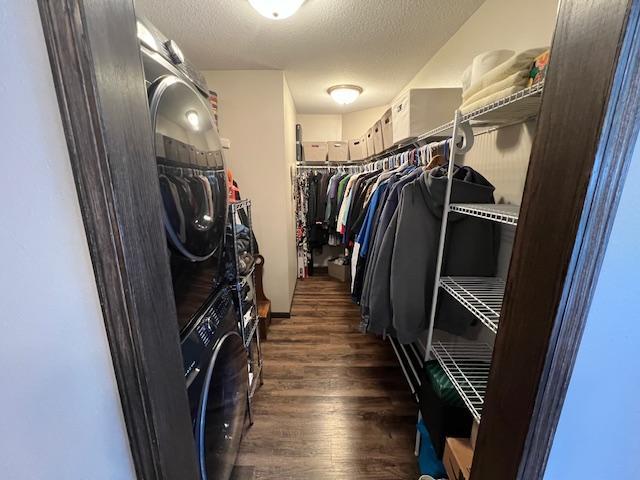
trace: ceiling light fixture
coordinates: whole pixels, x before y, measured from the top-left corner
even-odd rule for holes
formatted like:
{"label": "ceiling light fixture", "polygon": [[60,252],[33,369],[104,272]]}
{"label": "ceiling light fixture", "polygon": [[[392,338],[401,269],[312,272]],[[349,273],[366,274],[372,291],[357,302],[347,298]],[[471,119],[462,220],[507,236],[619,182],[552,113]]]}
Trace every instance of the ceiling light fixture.
{"label": "ceiling light fixture", "polygon": [[249,3],[262,15],[270,19],[279,20],[289,17],[295,13],[301,6],[304,2],[304,0],[249,0]]}
{"label": "ceiling light fixture", "polygon": [[332,98],[337,103],[341,105],[345,105],[353,103],[359,96],[363,91],[361,87],[354,85],[337,85],[329,88],[327,91]]}

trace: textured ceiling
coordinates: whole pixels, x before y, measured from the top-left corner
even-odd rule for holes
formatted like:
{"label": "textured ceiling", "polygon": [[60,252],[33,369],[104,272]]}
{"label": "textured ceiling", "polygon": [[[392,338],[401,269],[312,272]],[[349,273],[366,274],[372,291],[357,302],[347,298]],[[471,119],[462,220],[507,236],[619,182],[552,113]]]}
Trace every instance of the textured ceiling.
{"label": "textured ceiling", "polygon": [[[179,44],[187,57],[201,70],[256,69],[273,69],[284,70],[299,113],[345,113],[388,103],[413,77],[428,60],[485,0],[307,0],[295,15],[287,19],[275,21],[260,16],[246,0],[136,0],[137,11],[148,19]],[[357,102],[342,108],[334,103],[326,92],[329,86],[342,83],[358,84],[365,89]]]}

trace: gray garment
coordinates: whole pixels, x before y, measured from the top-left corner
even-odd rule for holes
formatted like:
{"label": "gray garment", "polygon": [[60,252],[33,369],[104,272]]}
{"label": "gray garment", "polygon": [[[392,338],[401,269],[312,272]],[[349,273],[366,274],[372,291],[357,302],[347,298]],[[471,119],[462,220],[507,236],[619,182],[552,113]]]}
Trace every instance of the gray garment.
{"label": "gray garment", "polygon": [[400,192],[404,186],[422,175],[423,169],[417,169],[402,177],[398,174],[390,179],[390,183],[388,187],[384,201],[381,205],[382,210],[378,218],[375,223],[376,227],[373,236],[367,258],[367,264],[360,303],[364,324],[368,323],[370,309],[371,295],[371,285],[380,249],[386,232],[396,210],[398,205]]}
{"label": "gray garment", "polygon": [[[369,329],[374,333],[389,332],[402,343],[410,343],[416,340],[423,331],[427,329],[432,300],[442,214],[447,180],[445,167],[441,167],[424,174],[403,188],[398,208],[384,236],[371,286]],[[460,214],[450,214],[447,232],[447,239],[443,270],[443,275],[495,276],[499,237],[496,223]],[[493,186],[479,174],[469,167],[455,167],[452,189],[452,203],[493,203]],[[455,315],[450,315],[453,300],[442,294],[437,319],[438,328],[460,335],[474,321],[472,316],[460,315],[460,309],[455,308]]]}

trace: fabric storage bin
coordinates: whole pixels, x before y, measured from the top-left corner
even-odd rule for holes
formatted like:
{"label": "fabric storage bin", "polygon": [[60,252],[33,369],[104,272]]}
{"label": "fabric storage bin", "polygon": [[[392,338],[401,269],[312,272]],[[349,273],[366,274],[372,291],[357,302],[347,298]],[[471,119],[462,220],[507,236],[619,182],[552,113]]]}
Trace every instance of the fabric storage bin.
{"label": "fabric storage bin", "polygon": [[366,139],[364,137],[359,139],[349,140],[348,145],[349,153],[349,157],[350,161],[359,161],[365,159],[367,155]]}
{"label": "fabric storage bin", "polygon": [[349,150],[347,142],[337,141],[328,142],[328,162],[347,162],[349,159]]}
{"label": "fabric storage bin", "polygon": [[376,154],[381,153],[384,149],[382,133],[382,125],[381,121],[377,121],[372,128],[373,128],[374,152]]}
{"label": "fabric storage bin", "polygon": [[392,116],[392,110],[388,109],[382,117],[380,121],[382,125],[382,131],[383,149],[385,150],[391,147],[394,143],[393,139]]}
{"label": "fabric storage bin", "polygon": [[327,160],[328,150],[328,144],[325,142],[303,142],[304,161],[309,162],[324,162]]}
{"label": "fabric storage bin", "polygon": [[337,263],[337,261],[328,261],[328,275],[342,282],[350,282],[350,264],[345,264]]}
{"label": "fabric storage bin", "polygon": [[373,152],[368,150],[367,139],[367,134],[365,133],[360,139],[360,140],[362,147],[362,151],[364,155],[364,160],[373,154]]}
{"label": "fabric storage bin", "polygon": [[460,106],[462,92],[460,88],[437,88],[433,89],[411,89],[404,93],[392,106],[392,120],[393,142],[397,143],[420,135],[434,128],[453,120],[455,110]]}
{"label": "fabric storage bin", "polygon": [[374,136],[373,127],[367,131],[366,136],[366,141],[368,156],[372,156],[375,152],[374,141]]}

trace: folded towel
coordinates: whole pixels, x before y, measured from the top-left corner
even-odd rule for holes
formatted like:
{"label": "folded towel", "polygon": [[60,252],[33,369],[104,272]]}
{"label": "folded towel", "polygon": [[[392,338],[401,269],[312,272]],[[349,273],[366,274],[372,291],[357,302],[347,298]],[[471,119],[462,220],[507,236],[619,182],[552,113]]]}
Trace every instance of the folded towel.
{"label": "folded towel", "polygon": [[465,96],[469,98],[492,84],[499,82],[520,71],[526,69],[530,69],[535,58],[546,50],[547,46],[543,48],[536,48],[527,50],[514,55],[509,59],[491,70],[484,75],[477,81],[465,92]]}
{"label": "folded towel", "polygon": [[463,95],[463,103],[461,108],[463,108],[467,105],[475,102],[495,93],[506,89],[510,87],[519,87],[523,88],[528,85],[530,77],[530,69],[525,69],[511,75],[503,80],[490,85],[473,95],[469,96]]}
{"label": "folded towel", "polygon": [[478,109],[487,105],[493,102],[502,98],[513,94],[524,89],[526,87],[518,86],[512,86],[500,91],[482,98],[474,102],[461,106],[460,111],[464,115],[474,110]]}
{"label": "folded towel", "polygon": [[507,61],[514,56],[516,52],[512,50],[502,49],[487,51],[475,56],[472,62],[472,66],[470,80],[470,85],[477,83],[484,75],[496,67]]}
{"label": "folded towel", "polygon": [[462,86],[463,98],[466,91],[471,85],[472,69],[473,65],[471,63],[465,70],[462,75],[461,82]]}

